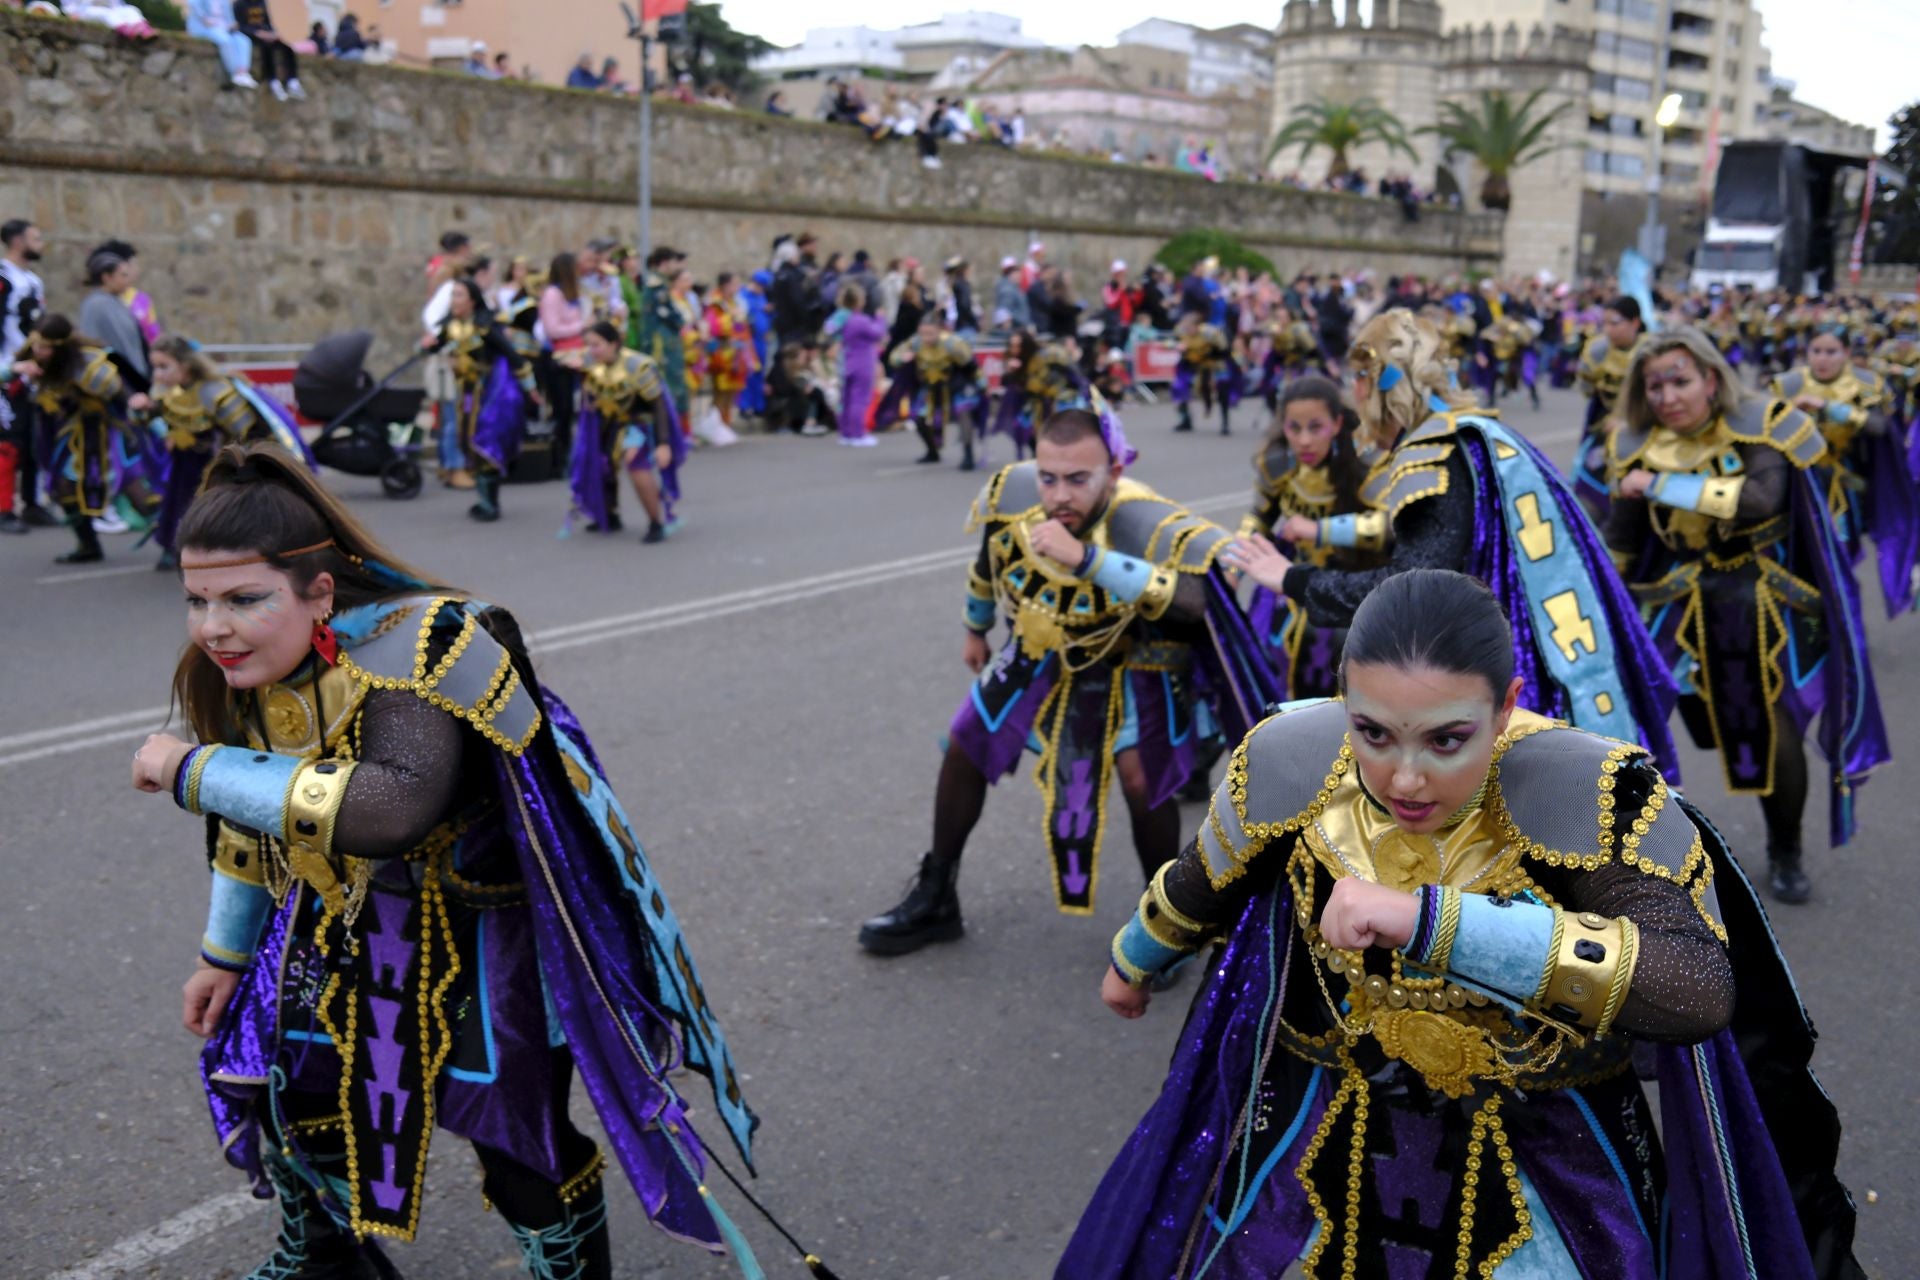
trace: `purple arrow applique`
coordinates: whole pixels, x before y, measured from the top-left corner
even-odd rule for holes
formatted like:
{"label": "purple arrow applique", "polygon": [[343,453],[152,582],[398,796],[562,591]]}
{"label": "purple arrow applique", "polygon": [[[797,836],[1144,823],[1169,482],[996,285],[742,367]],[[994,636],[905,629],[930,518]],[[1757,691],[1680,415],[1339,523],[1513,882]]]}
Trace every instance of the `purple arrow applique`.
{"label": "purple arrow applique", "polygon": [[1080,870],[1080,854],[1078,848],[1070,848],[1067,852],[1068,869],[1061,878],[1062,883],[1070,896],[1076,898],[1083,896],[1089,884],[1089,876]]}

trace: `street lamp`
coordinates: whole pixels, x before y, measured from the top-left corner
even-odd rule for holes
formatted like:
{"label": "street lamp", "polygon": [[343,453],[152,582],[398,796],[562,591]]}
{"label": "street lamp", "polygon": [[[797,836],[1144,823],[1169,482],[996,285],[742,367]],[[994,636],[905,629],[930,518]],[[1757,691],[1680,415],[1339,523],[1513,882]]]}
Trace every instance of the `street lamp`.
{"label": "street lamp", "polygon": [[638,218],[638,255],[643,265],[647,262],[652,250],[651,237],[651,108],[652,90],[650,57],[652,37],[647,31],[644,23],[631,6],[622,0],[619,7],[625,16],[629,27],[628,36],[639,43],[639,126],[637,192]]}
{"label": "street lamp", "polygon": [[1677,120],[1681,104],[1681,94],[1667,92],[1667,73],[1670,54],[1671,1],[1660,5],[1655,96],[1659,103],[1655,116],[1656,127],[1652,142],[1650,171],[1647,182],[1647,209],[1640,239],[1640,251],[1656,275],[1666,255],[1664,230],[1659,223],[1659,198],[1662,182],[1662,150],[1665,131]]}

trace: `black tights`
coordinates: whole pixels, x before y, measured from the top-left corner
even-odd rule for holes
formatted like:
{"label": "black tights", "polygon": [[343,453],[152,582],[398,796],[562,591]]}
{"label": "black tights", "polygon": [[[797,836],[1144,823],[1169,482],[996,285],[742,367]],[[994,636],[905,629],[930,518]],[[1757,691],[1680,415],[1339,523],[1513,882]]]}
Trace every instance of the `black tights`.
{"label": "black tights", "polygon": [[[952,743],[943,759],[936,790],[933,830],[932,861],[937,867],[958,864],[966,842],[982,813],[989,782],[961,747]],[[1179,855],[1180,817],[1177,800],[1169,800],[1158,806],[1150,806],[1148,786],[1136,752],[1123,752],[1115,762],[1129,812],[1136,853],[1145,876],[1150,879],[1161,865]]]}
{"label": "black tights", "polygon": [[1765,821],[1769,854],[1786,851],[1798,853],[1801,848],[1803,818],[1810,784],[1804,740],[1789,719],[1776,711],[1773,789],[1759,798]]}

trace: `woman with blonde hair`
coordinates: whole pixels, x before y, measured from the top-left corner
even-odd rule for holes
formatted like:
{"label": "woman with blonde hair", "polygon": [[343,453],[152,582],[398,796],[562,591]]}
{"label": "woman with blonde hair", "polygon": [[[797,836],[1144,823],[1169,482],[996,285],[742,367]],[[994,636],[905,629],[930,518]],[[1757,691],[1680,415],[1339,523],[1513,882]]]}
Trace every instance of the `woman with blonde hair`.
{"label": "woman with blonde hair", "polygon": [[1557,469],[1530,442],[1478,409],[1471,393],[1459,386],[1446,338],[1432,323],[1400,308],[1380,314],[1360,329],[1350,349],[1351,396],[1361,421],[1360,444],[1384,453],[1360,489],[1366,534],[1390,534],[1392,549],[1385,564],[1370,568],[1298,565],[1261,534],[1238,541],[1225,558],[1261,584],[1303,606],[1316,627],[1346,627],[1367,595],[1387,578],[1414,568],[1460,568],[1488,584],[1513,622],[1523,706],[1603,735],[1644,744],[1671,776],[1678,762],[1666,724],[1676,693],[1631,599],[1611,568],[1604,545]]}
{"label": "woman with blonde hair", "polygon": [[1620,394],[1623,423],[1609,441],[1608,476],[1612,494],[1606,538],[1682,691],[1682,717],[1701,747],[1719,752],[1733,793],[1758,795],[1767,825],[1770,889],[1780,902],[1803,903],[1811,895],[1801,856],[1801,825],[1809,785],[1803,735],[1816,713],[1824,710],[1818,737],[1832,774],[1831,841],[1842,845],[1853,832],[1852,789],[1890,755],[1865,644],[1857,587],[1814,471],[1828,451],[1817,422],[1791,404],[1747,395],[1711,340],[1695,329],[1676,329],[1639,340]]}

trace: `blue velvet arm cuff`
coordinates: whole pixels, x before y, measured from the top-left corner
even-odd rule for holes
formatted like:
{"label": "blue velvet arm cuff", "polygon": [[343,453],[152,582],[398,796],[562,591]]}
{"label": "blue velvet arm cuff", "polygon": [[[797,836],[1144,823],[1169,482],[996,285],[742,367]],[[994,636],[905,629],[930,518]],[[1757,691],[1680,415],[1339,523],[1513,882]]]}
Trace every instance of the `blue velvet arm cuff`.
{"label": "blue velvet arm cuff", "polygon": [[268,835],[284,838],[285,804],[294,776],[304,763],[300,758],[230,747],[204,753],[196,786],[190,788],[195,801],[193,813],[215,813],[230,821]]}
{"label": "blue velvet arm cuff", "polygon": [[965,624],[968,629],[981,634],[991,631],[995,620],[995,601],[990,598],[982,598],[969,595],[965,607]]}
{"label": "blue velvet arm cuff", "polygon": [[1534,903],[1475,894],[1459,894],[1459,920],[1443,969],[1523,1004],[1536,998],[1551,962],[1555,941],[1556,913],[1553,908]]}
{"label": "blue velvet arm cuff", "polygon": [[1117,600],[1129,604],[1138,601],[1152,581],[1154,566],[1147,561],[1110,550],[1106,550],[1096,555],[1090,576],[1091,580]]}
{"label": "blue velvet arm cuff", "polygon": [[1324,545],[1346,548],[1356,547],[1359,543],[1358,518],[1354,513],[1323,518],[1320,522],[1320,540]]}
{"label": "blue velvet arm cuff", "polygon": [[1142,985],[1153,976],[1184,957],[1188,952],[1155,939],[1137,911],[1115,938],[1111,957],[1115,968],[1126,981],[1135,986]]}
{"label": "blue velvet arm cuff", "polygon": [[211,876],[209,911],[201,948],[202,957],[215,966],[231,970],[244,969],[253,954],[273,902],[271,894],[262,886],[237,879],[216,869]]}
{"label": "blue velvet arm cuff", "polygon": [[1648,492],[1648,498],[1665,506],[1690,511],[1699,510],[1707,479],[1705,475],[1685,473],[1662,473]]}

